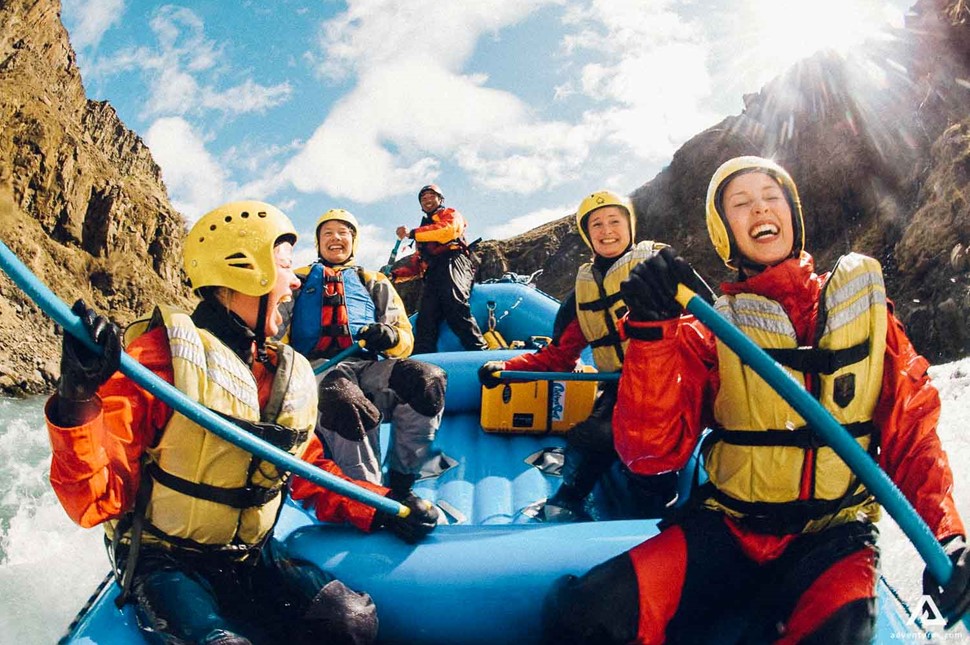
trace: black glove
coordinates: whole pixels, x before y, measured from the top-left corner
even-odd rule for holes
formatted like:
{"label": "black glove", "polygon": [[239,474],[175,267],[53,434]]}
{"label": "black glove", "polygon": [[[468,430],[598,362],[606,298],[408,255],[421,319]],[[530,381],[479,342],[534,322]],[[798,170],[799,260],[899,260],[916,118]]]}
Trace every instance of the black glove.
{"label": "black glove", "polygon": [[923,577],[923,585],[924,593],[932,597],[943,616],[947,618],[947,629],[953,627],[970,608],[970,559],[965,538],[961,536],[953,536],[941,542],[947,555],[953,564],[953,572],[947,584],[941,587],[929,571],[925,569]]}
{"label": "black glove", "polygon": [[79,316],[90,337],[102,348],[100,352],[92,351],[70,333],[65,332],[62,345],[61,375],[57,388],[58,397],[66,402],[77,401],[85,401],[93,398],[99,387],[111,377],[119,368],[121,356],[121,333],[118,327],[105,317],[96,314],[79,299],[73,305],[72,312]]}
{"label": "black glove", "polygon": [[495,372],[506,370],[505,361],[488,361],[481,366],[478,371],[478,377],[481,384],[485,387],[490,389],[498,386],[502,384],[503,380],[494,375]]}
{"label": "black glove", "polygon": [[358,339],[364,341],[366,349],[376,352],[380,352],[389,349],[397,344],[399,339],[399,335],[396,329],[389,325],[384,323],[374,323],[363,327],[359,330],[357,335]]}
{"label": "black glove", "polygon": [[332,377],[328,374],[320,384],[318,406],[320,417],[319,423],[321,427],[334,431],[342,437],[351,441],[362,441],[367,431],[377,426],[382,419],[381,413],[354,382],[342,375]]}
{"label": "black glove", "polygon": [[406,519],[380,511],[375,514],[374,528],[387,528],[399,538],[409,544],[414,544],[430,533],[436,527],[439,516],[439,512],[435,505],[428,501],[419,497],[408,491],[402,496],[393,490],[388,492],[386,496],[399,502],[411,510]]}
{"label": "black glove", "polygon": [[672,247],[664,247],[656,255],[633,268],[628,278],[620,286],[620,293],[630,312],[630,319],[636,321],[659,321],[678,317],[683,309],[676,299],[677,285],[682,283],[709,302],[713,302],[713,293],[688,262],[676,254]]}

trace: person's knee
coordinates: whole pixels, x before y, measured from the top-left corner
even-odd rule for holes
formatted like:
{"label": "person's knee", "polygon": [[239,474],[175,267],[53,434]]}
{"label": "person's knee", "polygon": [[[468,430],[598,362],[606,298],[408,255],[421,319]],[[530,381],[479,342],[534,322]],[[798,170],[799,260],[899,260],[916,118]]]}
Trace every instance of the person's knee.
{"label": "person's knee", "polygon": [[389,380],[389,386],[404,402],[410,405],[417,413],[430,417],[435,417],[441,412],[444,406],[447,377],[443,369],[433,364],[407,359],[401,359],[394,365]]}
{"label": "person's knee", "polygon": [[874,635],[874,628],[876,617],[875,598],[862,598],[849,603],[841,607],[818,627],[803,639],[801,643],[813,645],[821,645],[830,643],[867,644],[872,642]]}
{"label": "person's knee", "polygon": [[322,588],[310,604],[303,617],[300,632],[301,642],[321,642],[357,645],[371,643],[376,639],[378,630],[378,619],[375,605],[368,594],[355,592],[338,580],[332,580]]}
{"label": "person's knee", "polygon": [[637,635],[639,611],[639,594],[636,577],[630,558],[627,554],[623,554],[595,567],[581,577],[569,575],[559,579],[554,585],[544,603],[542,618],[545,643],[625,643],[633,641]]}

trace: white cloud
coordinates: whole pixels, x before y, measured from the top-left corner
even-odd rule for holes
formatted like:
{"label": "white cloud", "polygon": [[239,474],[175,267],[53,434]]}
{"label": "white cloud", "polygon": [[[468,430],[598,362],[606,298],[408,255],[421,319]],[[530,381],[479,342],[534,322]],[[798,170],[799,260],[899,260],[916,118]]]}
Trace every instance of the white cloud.
{"label": "white cloud", "polygon": [[504,240],[531,230],[541,225],[561,218],[574,212],[577,205],[565,205],[563,206],[541,209],[513,219],[498,225],[487,227],[482,235],[484,239]]}
{"label": "white cloud", "polygon": [[200,104],[207,109],[212,109],[227,113],[236,113],[265,112],[267,109],[285,102],[293,92],[289,83],[283,83],[273,86],[264,86],[256,83],[251,79],[246,79],[242,84],[222,90],[216,90],[210,86],[205,88],[200,99]]}
{"label": "white cloud", "polygon": [[[333,79],[357,78],[356,86],[340,100],[284,172],[297,189],[306,192],[321,191],[367,204],[412,190],[414,185],[434,179],[443,161],[457,164],[474,182],[485,188],[527,193],[561,183],[572,176],[588,154],[589,137],[582,126],[536,120],[528,106],[514,94],[486,86],[487,76],[460,73],[482,35],[516,23],[540,4],[497,0],[480,3],[435,3],[351,2],[347,11],[323,25],[320,44],[325,58],[318,68],[323,76]],[[444,40],[433,34],[448,34]]]}
{"label": "white cloud", "polygon": [[568,86],[558,91],[562,96],[577,90],[593,101],[595,107],[585,114],[586,121],[599,127],[602,138],[615,146],[626,147],[639,158],[655,162],[665,160],[692,135],[715,122],[718,116],[708,109],[711,81],[708,71],[709,48],[699,27],[673,11],[674,4],[668,0],[632,3],[625,0],[595,0],[590,6],[572,8],[563,19],[567,32],[563,40],[563,48],[570,60],[582,65],[578,75],[578,87]]}
{"label": "white cloud", "polygon": [[145,135],[145,141],[152,151],[153,156],[163,170],[163,178],[174,206],[192,223],[204,214],[229,199],[235,192],[235,187],[227,178],[220,164],[207,150],[203,138],[196,133],[188,122],[178,117],[166,117],[155,121]]}
{"label": "white cloud", "polygon": [[142,111],[142,118],[199,115],[212,110],[229,116],[250,113],[261,113],[287,101],[292,94],[292,86],[287,82],[265,86],[245,76],[238,83],[230,85],[225,82],[230,64],[224,48],[205,36],[205,22],[191,9],[167,5],[160,8],[151,18],[150,27],[158,42],[119,51],[112,56],[91,61],[87,71],[94,76],[105,76],[139,69],[148,88]]}
{"label": "white cloud", "polygon": [[62,12],[65,22],[69,23],[72,44],[76,50],[97,47],[102,37],[106,31],[120,22],[124,13],[124,0],[62,0]]}

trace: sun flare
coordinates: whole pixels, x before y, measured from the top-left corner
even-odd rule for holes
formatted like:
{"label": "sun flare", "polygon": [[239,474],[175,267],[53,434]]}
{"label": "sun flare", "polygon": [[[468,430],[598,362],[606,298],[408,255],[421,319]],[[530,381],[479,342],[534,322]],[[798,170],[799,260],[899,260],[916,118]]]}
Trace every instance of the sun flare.
{"label": "sun flare", "polygon": [[815,0],[808,2],[793,0],[747,0],[745,13],[748,17],[749,45],[763,61],[770,61],[770,66],[779,72],[797,61],[822,50],[834,50],[843,54],[851,48],[886,31],[888,26],[900,26],[902,19],[899,9],[878,0]]}

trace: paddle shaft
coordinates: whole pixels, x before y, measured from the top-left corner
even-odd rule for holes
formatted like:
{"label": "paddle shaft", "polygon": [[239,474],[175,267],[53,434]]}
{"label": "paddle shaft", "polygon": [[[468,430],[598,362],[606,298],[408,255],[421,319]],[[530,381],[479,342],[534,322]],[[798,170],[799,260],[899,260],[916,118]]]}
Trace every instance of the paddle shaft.
{"label": "paddle shaft", "polygon": [[[188,397],[122,351],[120,370],[139,386],[156,396],[172,408],[221,438],[274,465],[330,490],[389,514],[406,518],[410,510],[401,504],[316,467],[244,431]],[[93,351],[102,351],[101,347],[94,342],[81,320],[47,287],[35,276],[4,243],[0,240],[0,268],[36,303],[54,320]]]}
{"label": "paddle shaft", "polygon": [[[833,449],[894,519],[919,552],[934,578],[942,584],[948,582],[952,574],[953,565],[927,525],[897,487],[847,431],[833,418],[831,414],[765,352],[750,339],[682,283],[678,288],[677,301],[711,330],[719,339],[773,388],[803,417],[814,432]],[[970,622],[970,617],[964,617],[964,623]]]}
{"label": "paddle shaft", "polygon": [[553,372],[531,371],[500,370],[492,374],[497,378],[505,380],[516,380],[565,381],[615,381],[619,379],[620,372]]}
{"label": "paddle shaft", "polygon": [[314,374],[320,374],[345,359],[357,353],[363,349],[363,341],[357,341],[341,351],[323,363],[313,368]]}

